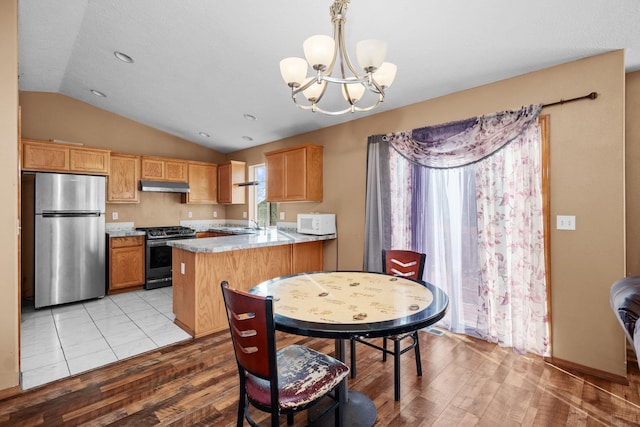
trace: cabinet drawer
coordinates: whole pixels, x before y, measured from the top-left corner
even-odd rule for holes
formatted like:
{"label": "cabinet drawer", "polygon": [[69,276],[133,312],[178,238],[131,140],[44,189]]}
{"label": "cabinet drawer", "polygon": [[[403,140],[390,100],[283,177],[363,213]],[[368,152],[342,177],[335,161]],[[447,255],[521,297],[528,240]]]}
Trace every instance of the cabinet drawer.
{"label": "cabinet drawer", "polygon": [[126,237],[114,237],[110,239],[110,244],[111,248],[131,247],[134,246],[144,246],[144,236],[128,236]]}

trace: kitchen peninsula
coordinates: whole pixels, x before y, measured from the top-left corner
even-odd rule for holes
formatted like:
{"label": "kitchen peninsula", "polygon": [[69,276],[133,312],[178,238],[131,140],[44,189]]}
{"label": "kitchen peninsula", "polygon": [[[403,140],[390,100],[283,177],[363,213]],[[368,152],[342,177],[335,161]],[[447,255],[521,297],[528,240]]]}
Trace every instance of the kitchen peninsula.
{"label": "kitchen peninsula", "polygon": [[175,323],[195,338],[217,332],[228,327],[225,308],[220,289],[220,282],[226,279],[233,288],[248,290],[257,284],[275,277],[309,271],[320,271],[324,270],[323,241],[337,238],[335,234],[318,236],[301,234],[291,231],[272,229],[261,229],[251,233],[228,236],[183,240],[171,242],[172,249],[173,291],[173,308],[175,316]]}

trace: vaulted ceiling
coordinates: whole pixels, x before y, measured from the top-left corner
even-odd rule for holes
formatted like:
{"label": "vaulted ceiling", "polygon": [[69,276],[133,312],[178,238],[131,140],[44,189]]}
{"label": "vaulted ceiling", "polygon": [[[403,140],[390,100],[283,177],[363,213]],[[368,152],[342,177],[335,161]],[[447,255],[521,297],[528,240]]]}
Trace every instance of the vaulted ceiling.
{"label": "vaulted ceiling", "polygon": [[[347,15],[346,33],[347,45],[353,58],[356,41],[375,38],[388,41],[387,60],[398,65],[398,74],[383,103],[374,112],[329,116],[298,109],[291,100],[290,91],[280,77],[279,60],[289,56],[303,56],[302,43],[309,35],[333,33],[328,10],[333,0],[240,0],[226,1],[204,0],[19,0],[19,90],[59,93],[224,153],[257,145],[440,96],[612,50],[625,49],[626,72],[640,70],[640,2],[636,0],[540,0],[533,2],[506,0],[463,1],[403,0],[351,0]],[[131,56],[135,62],[126,64],[113,55],[117,50]],[[106,98],[93,95],[91,88],[106,94]],[[567,98],[584,94],[558,94]],[[246,120],[245,115],[252,115],[256,120]]]}

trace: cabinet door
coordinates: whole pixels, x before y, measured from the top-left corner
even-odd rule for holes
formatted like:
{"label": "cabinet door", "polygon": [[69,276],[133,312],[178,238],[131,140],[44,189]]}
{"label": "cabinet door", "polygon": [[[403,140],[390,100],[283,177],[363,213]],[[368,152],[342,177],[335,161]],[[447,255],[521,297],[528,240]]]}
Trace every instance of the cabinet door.
{"label": "cabinet door", "polygon": [[228,163],[218,165],[218,187],[217,196],[218,203],[231,203],[231,165]]}
{"label": "cabinet door", "polygon": [[165,160],[165,178],[167,181],[188,182],[187,162],[181,161]]}
{"label": "cabinet door", "polygon": [[36,170],[69,172],[69,151],[68,147],[54,144],[32,141],[22,141],[22,170]]}
{"label": "cabinet door", "polygon": [[218,165],[218,203],[233,204],[244,204],[246,191],[244,187],[236,185],[246,180],[245,162],[235,161],[229,161]]}
{"label": "cabinet door", "polygon": [[138,287],[144,284],[145,280],[144,261],[144,236],[134,236],[132,237],[118,237],[110,238],[109,269],[109,291],[116,291],[131,287]]}
{"label": "cabinet door", "polygon": [[161,160],[142,157],[141,162],[141,173],[142,179],[155,180],[160,180],[164,179],[165,173],[165,162]]}
{"label": "cabinet door", "polygon": [[139,203],[138,182],[140,178],[140,160],[139,156],[116,154],[111,154],[110,174],[107,181],[107,202],[112,203]]}
{"label": "cabinet door", "polygon": [[323,245],[323,241],[316,241],[294,244],[292,246],[292,274],[305,272],[324,271]]}
{"label": "cabinet door", "polygon": [[265,156],[266,180],[267,180],[266,187],[267,192],[266,199],[268,201],[280,201],[284,200],[285,194],[284,167],[284,152],[271,155]]}
{"label": "cabinet door", "polygon": [[190,163],[188,165],[188,179],[190,192],[186,194],[186,203],[195,204],[213,204],[217,203],[217,165],[213,164]]}
{"label": "cabinet door", "polygon": [[284,152],[284,199],[290,201],[302,201],[306,199],[307,179],[307,173],[306,150],[302,148]]}
{"label": "cabinet door", "polygon": [[87,149],[77,148],[70,148],[69,153],[69,169],[73,172],[88,173],[104,175],[109,175],[110,155],[108,150]]}

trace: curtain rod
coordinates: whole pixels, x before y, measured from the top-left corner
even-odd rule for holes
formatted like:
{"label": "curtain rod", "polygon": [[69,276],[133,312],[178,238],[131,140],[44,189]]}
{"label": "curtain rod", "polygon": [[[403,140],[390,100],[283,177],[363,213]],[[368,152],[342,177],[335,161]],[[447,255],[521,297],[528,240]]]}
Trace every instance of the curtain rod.
{"label": "curtain rod", "polygon": [[548,107],[556,105],[562,105],[562,104],[581,100],[585,99],[589,99],[594,100],[597,98],[598,94],[596,92],[592,92],[587,95],[570,99],[566,100],[561,100],[556,102],[545,104],[542,105],[542,108]]}

